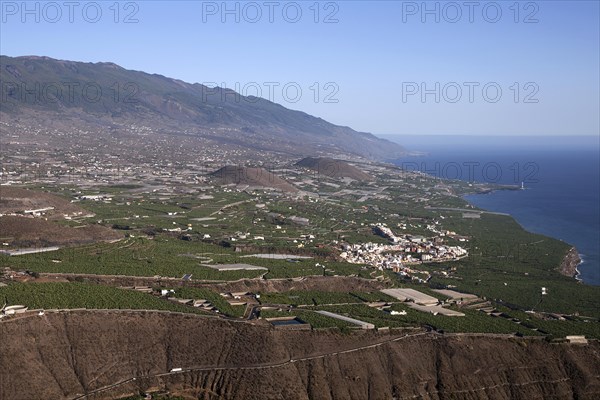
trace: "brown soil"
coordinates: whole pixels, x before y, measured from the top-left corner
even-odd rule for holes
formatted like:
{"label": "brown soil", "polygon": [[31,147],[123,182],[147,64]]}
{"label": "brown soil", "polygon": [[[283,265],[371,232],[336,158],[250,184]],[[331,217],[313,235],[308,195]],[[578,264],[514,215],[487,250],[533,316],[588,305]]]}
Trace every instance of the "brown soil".
{"label": "brown soil", "polygon": [[61,225],[55,222],[47,221],[41,218],[33,218],[17,216],[5,216],[0,218],[0,229],[2,240],[8,243],[11,248],[41,247],[50,246],[59,246],[89,243],[98,241],[118,239],[124,237],[121,233],[100,225],[90,225],[79,228],[70,227]]}
{"label": "brown soil", "polygon": [[[390,341],[407,333],[362,331],[347,335],[332,331],[293,331],[277,330],[268,326],[211,318],[151,312],[83,311],[29,317],[0,323],[0,394],[3,399],[68,399],[125,381],[89,397],[93,399],[111,399],[152,389],[161,389],[192,399],[379,399],[406,398],[443,399],[592,399],[600,397],[600,346],[596,341],[586,345],[550,344],[542,340],[460,335],[442,336],[421,333],[394,342]],[[190,369],[181,373],[168,374],[174,368]],[[377,343],[385,343],[378,346],[365,347]]]}
{"label": "brown soil", "polygon": [[225,166],[211,174],[219,184],[225,184],[248,185],[250,186],[273,188],[286,192],[297,192],[298,190],[294,185],[269,171],[263,168],[256,168],[229,166]]}
{"label": "brown soil", "polygon": [[327,158],[317,158],[307,157],[297,162],[296,165],[315,171],[319,175],[331,178],[340,178],[347,177],[359,181],[370,181],[375,179],[372,176],[353,166],[344,161]]}
{"label": "brown soil", "polygon": [[80,207],[61,197],[53,194],[40,191],[26,189],[9,186],[0,186],[0,213],[4,213],[21,212],[25,210],[40,209],[50,207],[54,207],[54,209],[45,213],[49,216],[58,216],[62,217],[64,214],[73,215],[80,213],[87,214],[88,212]]}

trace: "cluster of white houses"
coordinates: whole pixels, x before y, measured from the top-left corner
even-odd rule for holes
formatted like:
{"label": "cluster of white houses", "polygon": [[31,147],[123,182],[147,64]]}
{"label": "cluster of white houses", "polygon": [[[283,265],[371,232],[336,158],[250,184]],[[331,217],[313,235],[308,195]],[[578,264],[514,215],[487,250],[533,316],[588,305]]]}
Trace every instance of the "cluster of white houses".
{"label": "cluster of white houses", "polygon": [[468,255],[468,251],[459,246],[449,246],[442,244],[441,240],[431,239],[416,235],[410,235],[396,236],[391,229],[382,224],[376,224],[373,228],[376,233],[389,239],[391,243],[387,244],[375,243],[343,244],[340,257],[351,263],[366,264],[381,270],[391,269],[402,274],[408,275],[413,271],[405,265],[426,262],[454,261]]}

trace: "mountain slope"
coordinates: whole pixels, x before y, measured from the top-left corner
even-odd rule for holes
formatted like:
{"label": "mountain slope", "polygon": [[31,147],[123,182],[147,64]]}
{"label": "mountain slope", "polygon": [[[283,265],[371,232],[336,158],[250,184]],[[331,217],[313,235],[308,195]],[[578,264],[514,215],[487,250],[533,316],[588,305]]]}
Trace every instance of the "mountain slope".
{"label": "mountain slope", "polygon": [[66,127],[83,120],[103,126],[109,126],[114,123],[148,123],[157,131],[175,134],[192,134],[229,143],[233,141],[246,147],[291,153],[298,155],[347,153],[375,159],[393,158],[405,153],[401,146],[365,133],[355,131],[347,127],[338,126],[303,112],[291,110],[262,98],[242,96],[229,89],[207,87],[200,84],[192,84],[159,75],[127,70],[113,63],[87,63],[57,60],[46,57],[16,57],[0,56],[0,80],[2,84],[2,112],[6,117],[39,120],[42,124],[45,119],[63,119]]}
{"label": "mountain slope", "polygon": [[290,183],[282,178],[263,168],[255,168],[236,166],[225,166],[214,172],[211,175],[219,184],[225,184],[248,185],[254,187],[274,188],[286,192],[296,192],[299,190]]}
{"label": "mountain slope", "polygon": [[[385,399],[400,398],[449,399],[595,399],[600,395],[600,381],[597,368],[600,361],[600,347],[596,341],[586,345],[551,344],[539,339],[522,339],[475,335],[432,335],[409,333],[364,331],[346,335],[333,331],[301,331],[279,330],[263,325],[212,318],[150,312],[90,311],[52,313],[0,323],[0,337],[4,338],[0,351],[0,391],[6,399],[70,399],[105,388],[87,399],[113,399],[146,391],[166,389],[187,399]],[[183,368],[180,373],[167,373],[175,368]]]}
{"label": "mountain slope", "polygon": [[308,157],[297,162],[296,165],[315,171],[317,174],[332,178],[340,178],[347,177],[359,181],[370,181],[375,179],[372,176],[353,166],[342,160],[337,160],[325,157],[318,158]]}

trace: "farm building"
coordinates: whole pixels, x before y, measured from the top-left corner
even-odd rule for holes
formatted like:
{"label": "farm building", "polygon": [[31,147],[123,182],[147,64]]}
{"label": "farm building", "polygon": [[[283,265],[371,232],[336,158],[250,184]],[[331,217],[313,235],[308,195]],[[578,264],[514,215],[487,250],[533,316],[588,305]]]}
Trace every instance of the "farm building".
{"label": "farm building", "polygon": [[408,305],[408,306],[414,309],[423,312],[427,312],[436,315],[440,314],[440,315],[457,317],[460,316],[465,316],[465,314],[451,309],[445,308],[441,306],[436,305],[432,305],[426,306],[412,303]]}
{"label": "farm building", "polygon": [[448,297],[453,300],[459,300],[476,299],[479,297],[473,294],[463,293],[447,289],[433,289],[434,292],[441,294]]}
{"label": "farm building", "polygon": [[267,318],[266,320],[271,323],[274,327],[279,329],[294,330],[311,330],[311,325],[297,317],[277,317],[275,318]]}
{"label": "farm building", "polygon": [[386,294],[395,298],[401,301],[411,301],[417,304],[426,306],[438,304],[439,300],[436,298],[423,293],[413,289],[385,289],[380,291],[385,294]]}
{"label": "farm building", "polygon": [[2,311],[4,315],[13,315],[23,313],[27,311],[29,307],[22,305],[13,305],[11,306],[6,306]]}
{"label": "farm building", "polygon": [[322,315],[340,320],[354,324],[359,326],[363,329],[374,329],[376,325],[362,321],[341,315],[334,313],[326,311],[315,311],[318,313]]}
{"label": "farm building", "polygon": [[246,264],[201,264],[201,265],[220,271],[224,271],[245,270],[268,270],[267,268],[263,267]]}
{"label": "farm building", "polygon": [[0,250],[0,254],[5,254],[11,256],[15,256],[31,254],[40,253],[59,250],[59,247],[55,246],[49,246],[51,247],[37,248],[18,249],[14,250]]}
{"label": "farm building", "polygon": [[571,344],[588,344],[588,342],[585,336],[579,335],[570,335],[565,337]]}

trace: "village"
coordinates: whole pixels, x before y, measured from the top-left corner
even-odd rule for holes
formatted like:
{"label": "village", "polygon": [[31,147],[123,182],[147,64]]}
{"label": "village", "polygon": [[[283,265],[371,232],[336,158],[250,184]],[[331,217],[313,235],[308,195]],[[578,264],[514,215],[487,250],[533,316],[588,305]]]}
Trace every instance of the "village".
{"label": "village", "polygon": [[[5,201],[0,212],[4,228],[0,252],[6,306],[1,314],[7,319],[73,309],[126,311],[133,308],[171,313],[195,314],[273,326],[278,329],[379,329],[429,326],[441,331],[489,330],[494,332],[549,335],[564,328],[546,326],[548,320],[570,325],[567,333],[594,336],[586,318],[555,308],[546,292],[529,294],[524,299],[516,284],[534,273],[536,268],[514,259],[491,257],[489,252],[506,242],[532,243],[526,250],[532,254],[547,254],[548,249],[531,247],[546,244],[515,229],[517,238],[499,238],[497,232],[511,223],[508,216],[481,210],[465,203],[462,195],[492,190],[489,185],[439,179],[417,171],[409,171],[389,165],[327,153],[321,157],[250,159],[239,149],[223,147],[214,151],[171,151],[188,138],[163,136],[141,143],[148,138],[145,128],[130,126],[129,135],[98,153],[92,145],[70,140],[88,132],[58,133],[52,137],[66,145],[55,152],[35,143],[49,132],[25,129],[9,136],[1,154],[0,183]],[[499,261],[502,287],[488,285],[479,266]],[[39,301],[34,297],[36,280],[48,286],[47,300]],[[123,156],[123,142],[134,142],[131,155]],[[544,284],[554,296],[559,288]],[[523,305],[516,310],[508,308],[514,304]],[[535,315],[522,311],[535,309]]]}
{"label": "village", "polygon": [[[439,236],[429,239],[419,235],[406,234],[401,236],[396,236],[390,228],[383,223],[378,223],[373,226],[373,232],[390,240],[390,244],[374,243],[370,242],[357,244],[342,244],[340,257],[349,263],[369,265],[380,270],[392,270],[402,275],[413,279],[419,282],[427,282],[431,276],[425,271],[411,269],[408,265],[437,262],[455,261],[468,256],[468,252],[463,247],[444,245],[441,236],[446,234],[441,232]],[[461,237],[462,241],[467,240]]]}

